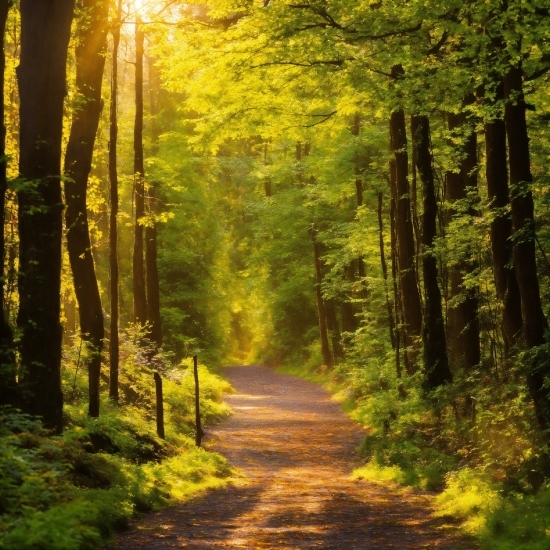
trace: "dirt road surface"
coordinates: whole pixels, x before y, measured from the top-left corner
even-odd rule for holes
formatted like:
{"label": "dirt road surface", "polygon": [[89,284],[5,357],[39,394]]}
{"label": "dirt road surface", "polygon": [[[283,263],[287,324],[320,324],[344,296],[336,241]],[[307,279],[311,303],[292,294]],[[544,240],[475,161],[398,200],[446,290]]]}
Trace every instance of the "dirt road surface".
{"label": "dirt road surface", "polygon": [[280,374],[262,366],[239,366],[226,368],[226,374],[238,393],[226,398],[235,414],[218,426],[207,429],[206,446],[221,453],[244,474],[243,480],[222,490],[211,491],[190,501],[159,512],[146,515],[129,531],[118,538],[116,550],[183,548],[197,550],[222,548],[255,550],[260,549],[294,550],[311,549],[360,550],[411,549],[473,549],[472,545],[461,540],[456,531],[431,516],[432,495],[381,486],[364,481],[351,481],[350,472],[360,463],[355,450],[366,433],[344,415],[324,389],[310,382]]}

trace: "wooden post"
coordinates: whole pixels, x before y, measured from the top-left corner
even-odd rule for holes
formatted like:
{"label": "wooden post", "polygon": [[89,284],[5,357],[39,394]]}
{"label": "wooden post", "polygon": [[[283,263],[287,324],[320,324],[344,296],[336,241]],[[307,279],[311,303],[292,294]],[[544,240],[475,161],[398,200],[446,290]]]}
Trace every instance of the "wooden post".
{"label": "wooden post", "polygon": [[157,433],[159,437],[163,439],[165,438],[164,425],[163,400],[162,379],[159,373],[155,371],[154,376],[156,391],[156,400],[157,422]]}
{"label": "wooden post", "polygon": [[201,426],[200,409],[199,388],[198,367],[198,363],[197,356],[195,355],[193,356],[194,366],[195,392],[195,399],[196,421],[196,444],[199,448],[201,445],[201,439],[204,434]]}

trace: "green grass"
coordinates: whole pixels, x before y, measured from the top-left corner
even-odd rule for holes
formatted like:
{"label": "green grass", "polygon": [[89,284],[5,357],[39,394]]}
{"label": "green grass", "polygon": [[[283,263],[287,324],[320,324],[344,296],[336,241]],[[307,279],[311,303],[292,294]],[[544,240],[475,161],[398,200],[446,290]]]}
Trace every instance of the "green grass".
{"label": "green grass", "polygon": [[[231,480],[232,472],[223,456],[196,447],[194,443],[194,389],[189,362],[164,373],[166,440],[157,438],[155,419],[150,406],[154,390],[151,373],[142,365],[131,364],[126,362],[125,383],[131,380],[135,389],[132,395],[137,401],[124,400],[117,406],[106,397],[102,399],[100,418],[87,417],[84,395],[87,374],[83,368],[75,374],[74,363],[65,366],[65,393],[70,396],[64,410],[67,428],[61,436],[52,437],[42,429],[38,421],[12,410],[0,411],[0,550],[93,550],[109,539],[115,530],[124,528],[134,514],[158,509],[176,500],[183,500],[209,488],[222,486]],[[230,413],[222,401],[223,393],[233,390],[229,384],[203,366],[200,370],[202,417],[208,424]]]}

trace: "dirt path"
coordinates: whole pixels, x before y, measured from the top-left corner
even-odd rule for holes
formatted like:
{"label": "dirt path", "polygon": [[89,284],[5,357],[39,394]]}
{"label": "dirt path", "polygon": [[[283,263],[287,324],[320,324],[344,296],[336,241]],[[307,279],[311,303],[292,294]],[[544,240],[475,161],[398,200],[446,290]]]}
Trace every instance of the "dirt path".
{"label": "dirt path", "polygon": [[442,549],[469,548],[430,516],[430,499],[428,495],[389,489],[362,481],[351,481],[348,476],[358,460],[355,450],[365,433],[344,415],[323,389],[316,385],[293,377],[277,374],[264,366],[229,367],[226,372],[238,394],[226,398],[236,414],[220,425],[208,430],[207,445],[225,455],[233,466],[240,468],[247,477],[242,483],[209,493],[192,501],[144,517],[137,528],[121,536],[116,546],[117,550],[183,548],[196,549],[223,548],[246,549],[362,549]]}

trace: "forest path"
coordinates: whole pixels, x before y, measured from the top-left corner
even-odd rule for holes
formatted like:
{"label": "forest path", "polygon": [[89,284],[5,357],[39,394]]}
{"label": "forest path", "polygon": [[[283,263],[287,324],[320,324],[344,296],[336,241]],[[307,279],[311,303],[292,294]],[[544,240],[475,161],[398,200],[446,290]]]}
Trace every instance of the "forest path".
{"label": "forest path", "polygon": [[472,548],[431,516],[431,495],[388,488],[362,481],[350,481],[350,472],[358,463],[356,449],[366,433],[344,415],[325,390],[315,384],[258,366],[227,367],[225,373],[238,392],[226,398],[236,414],[208,431],[206,446],[221,453],[247,476],[242,481],[221,490],[211,491],[186,503],[143,517],[137,528],[119,537],[116,550],[185,548],[192,549],[226,548],[243,549],[362,549],[461,549]]}

